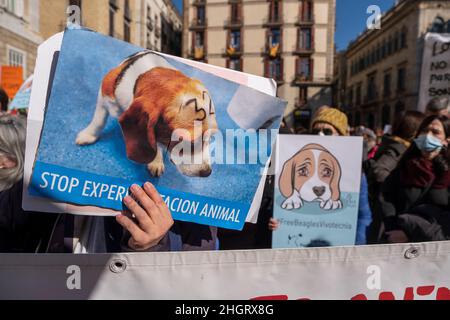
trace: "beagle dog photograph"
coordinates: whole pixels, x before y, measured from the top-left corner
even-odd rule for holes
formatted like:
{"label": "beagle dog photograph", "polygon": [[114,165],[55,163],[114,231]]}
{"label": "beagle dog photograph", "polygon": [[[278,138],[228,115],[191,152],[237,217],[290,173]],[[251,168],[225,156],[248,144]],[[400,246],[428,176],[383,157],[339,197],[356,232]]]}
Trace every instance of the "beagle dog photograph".
{"label": "beagle dog photograph", "polygon": [[279,180],[279,188],[282,195],[285,199],[281,205],[282,209],[291,210],[302,208],[305,202],[319,202],[320,209],[327,210],[334,210],[343,208],[340,189],[341,169],[339,161],[325,148],[318,144],[308,144],[295,154],[294,156],[284,163]]}
{"label": "beagle dog photograph", "polygon": [[[174,67],[163,57],[151,51],[143,50],[127,58],[118,66],[107,73],[103,80],[99,90],[95,112],[90,123],[86,128],[79,132],[76,138],[76,144],[82,146],[94,144],[100,137],[109,116],[117,118],[120,124],[125,142],[127,158],[138,163],[146,164],[149,172],[153,177],[159,177],[164,173],[163,150],[167,150],[170,154],[170,159],[182,174],[193,177],[208,177],[212,171],[209,150],[209,140],[218,129],[215,114],[215,108],[209,92],[201,81],[188,77]],[[200,156],[200,163],[175,163],[172,151],[179,143],[187,142],[193,150],[193,157]],[[181,132],[181,141],[172,141],[174,132]]]}

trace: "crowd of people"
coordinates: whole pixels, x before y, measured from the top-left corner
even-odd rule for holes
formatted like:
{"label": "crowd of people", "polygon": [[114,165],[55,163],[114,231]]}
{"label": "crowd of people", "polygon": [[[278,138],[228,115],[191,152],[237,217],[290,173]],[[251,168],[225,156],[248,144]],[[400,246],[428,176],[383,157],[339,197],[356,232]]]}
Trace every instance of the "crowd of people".
{"label": "crowd of people", "polygon": [[[114,217],[77,216],[62,214],[27,212],[22,209],[22,197],[26,125],[26,118],[19,114],[12,114],[5,112],[8,100],[2,97],[0,119],[0,252],[27,252],[31,253],[54,252],[93,253],[143,251],[253,249],[271,248],[271,232],[280,227],[278,221],[272,217],[274,176],[267,176],[257,224],[246,223],[243,231],[233,231],[173,220],[169,210],[153,185],[147,182],[144,186],[133,185],[130,190],[131,196],[124,197],[124,204],[129,209]],[[428,103],[425,114],[417,111],[408,111],[397,117],[389,132],[374,131],[364,127],[349,128],[346,114],[337,109],[325,106],[318,109],[313,117],[309,130],[303,130],[302,134],[330,136],[342,136],[357,135],[363,137],[364,145],[357,229],[355,243],[359,245],[370,244],[450,240],[450,217],[449,196],[450,174],[449,166],[450,158],[448,146],[450,139],[450,101],[445,98],[437,98]],[[292,134],[283,123],[279,133]]]}

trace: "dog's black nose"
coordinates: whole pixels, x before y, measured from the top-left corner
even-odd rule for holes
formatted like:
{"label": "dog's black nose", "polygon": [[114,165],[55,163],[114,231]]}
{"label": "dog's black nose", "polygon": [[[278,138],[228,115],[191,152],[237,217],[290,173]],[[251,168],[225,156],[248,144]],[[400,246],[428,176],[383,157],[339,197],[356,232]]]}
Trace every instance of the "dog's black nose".
{"label": "dog's black nose", "polygon": [[319,197],[323,195],[325,192],[325,187],[323,186],[319,187],[315,186],[317,187],[313,187],[313,191],[315,195],[316,194]]}
{"label": "dog's black nose", "polygon": [[207,169],[202,169],[199,173],[201,178],[202,177],[207,177],[211,175],[212,171],[212,169],[210,168],[205,168]]}

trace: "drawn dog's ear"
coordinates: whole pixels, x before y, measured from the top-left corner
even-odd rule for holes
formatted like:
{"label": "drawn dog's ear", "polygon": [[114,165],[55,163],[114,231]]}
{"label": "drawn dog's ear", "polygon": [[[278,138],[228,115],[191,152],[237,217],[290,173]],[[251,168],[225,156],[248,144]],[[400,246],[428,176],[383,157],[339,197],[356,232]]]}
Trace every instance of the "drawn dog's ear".
{"label": "drawn dog's ear", "polygon": [[[119,120],[125,141],[127,157],[131,160],[140,163],[149,163],[153,161],[156,155],[157,151],[156,137],[154,128],[158,120],[159,116],[157,109],[148,105],[150,102],[137,98],[132,104],[120,117]],[[149,113],[148,110],[154,113]]]}
{"label": "drawn dog's ear", "polygon": [[334,168],[333,172],[333,176],[332,176],[330,185],[331,193],[332,193],[331,197],[333,201],[338,201],[340,198],[340,186],[341,172],[341,168],[340,164],[336,158],[330,153],[330,158],[332,162]]}
{"label": "drawn dog's ear", "polygon": [[283,167],[279,180],[279,188],[282,195],[286,198],[288,198],[292,196],[294,187],[294,177],[293,173],[295,172],[294,167],[295,166],[294,159],[289,159],[283,166]]}

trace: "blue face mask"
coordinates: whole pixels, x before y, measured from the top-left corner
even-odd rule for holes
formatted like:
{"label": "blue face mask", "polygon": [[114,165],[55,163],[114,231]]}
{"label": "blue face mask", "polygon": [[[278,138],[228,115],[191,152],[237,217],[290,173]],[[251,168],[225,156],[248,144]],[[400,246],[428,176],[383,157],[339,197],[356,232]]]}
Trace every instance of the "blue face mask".
{"label": "blue face mask", "polygon": [[416,145],[419,149],[420,150],[424,152],[431,152],[436,151],[442,149],[443,145],[441,141],[432,135],[428,134],[424,134],[422,135],[421,135],[417,138],[414,141]]}

